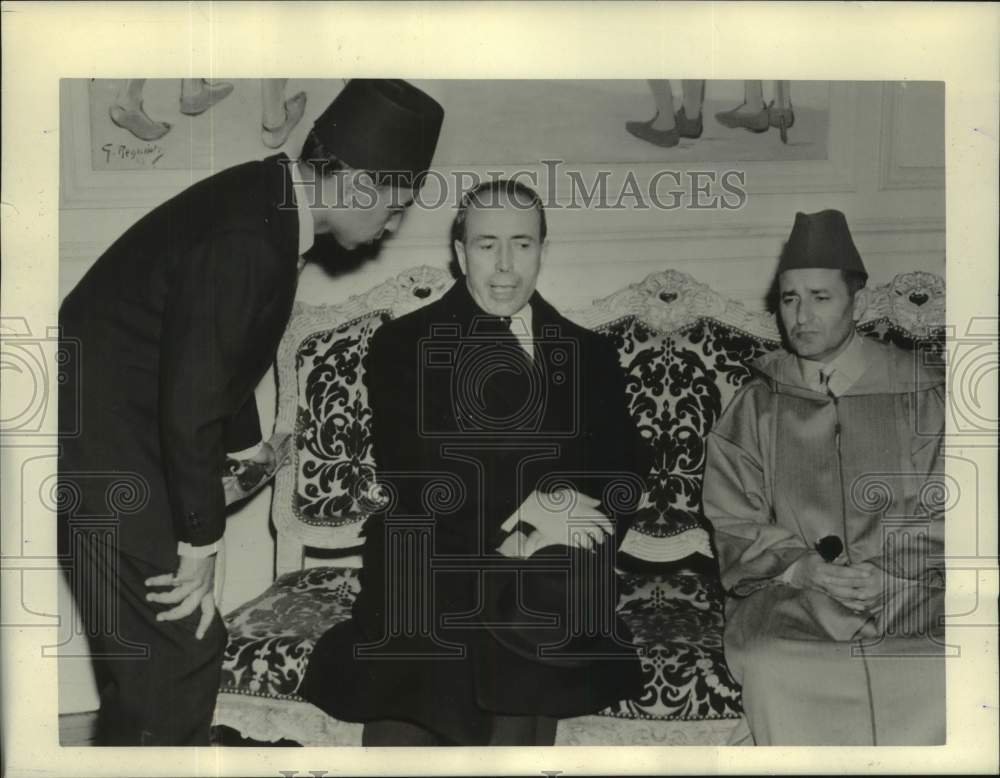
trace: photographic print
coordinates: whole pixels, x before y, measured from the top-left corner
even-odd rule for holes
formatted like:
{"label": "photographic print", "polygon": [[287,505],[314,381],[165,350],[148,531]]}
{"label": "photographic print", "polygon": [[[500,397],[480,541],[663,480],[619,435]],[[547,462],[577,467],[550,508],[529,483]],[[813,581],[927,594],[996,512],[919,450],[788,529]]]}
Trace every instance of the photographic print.
{"label": "photographic print", "polygon": [[[319,14],[331,55],[321,66],[242,63],[233,53],[281,36],[233,9],[209,4],[212,36],[164,51],[169,67],[58,68],[41,136],[52,153],[47,204],[33,222],[50,261],[5,226],[5,263],[30,259],[39,284],[5,283],[3,320],[5,572],[15,584],[3,617],[35,661],[56,672],[39,708],[49,748],[81,769],[201,771],[206,753],[219,755],[218,774],[410,774],[416,747],[431,772],[459,763],[470,773],[662,772],[746,764],[766,772],[820,770],[822,754],[869,754],[881,764],[916,766],[967,746],[966,718],[988,730],[990,708],[964,706],[985,627],[995,619],[989,455],[995,448],[996,319],[987,292],[996,173],[982,156],[996,123],[948,68],[852,67],[799,67],[792,58],[678,64],[643,43],[631,67],[603,65],[597,42],[624,39],[634,10],[581,32],[574,51],[482,69],[464,12],[427,11],[444,26],[432,36],[412,19],[382,19],[403,60],[350,47],[371,18],[352,6]],[[411,48],[448,57],[448,68],[405,64]],[[24,184],[22,147],[12,145],[6,179]],[[148,29],[169,29],[170,10],[148,5]],[[210,48],[229,66],[199,56],[181,66],[180,52]],[[500,8],[487,26],[503,41],[510,21]],[[303,31],[303,7],[274,23]],[[26,213],[32,200],[3,198]]]}
{"label": "photographic print", "polygon": [[[324,132],[362,170],[376,169],[373,132],[349,111],[381,117],[382,103],[398,92],[432,112],[427,126],[415,108],[409,133],[439,136],[413,151],[428,178],[399,219],[388,210],[352,279],[352,203],[323,205],[342,217],[314,239],[338,243],[310,267],[312,303],[293,306],[270,336],[279,387],[274,432],[288,442],[286,458],[260,464],[262,481],[276,477],[272,502],[252,506],[274,524],[275,581],[259,592],[238,577],[272,540],[246,538],[226,555],[235,583],[222,589],[228,644],[218,643],[221,679],[210,728],[207,708],[201,737],[359,746],[384,729],[401,744],[489,744],[505,736],[506,718],[543,721],[548,745],[868,744],[944,743],[944,635],[936,630],[942,602],[939,507],[920,503],[938,476],[945,320],[943,83],[774,81],[744,81],[443,80],[417,81],[260,79],[216,82],[65,82],[65,115],[91,97],[78,129],[90,133],[90,183],[125,171],[136,187],[182,169],[208,186],[235,165],[250,187],[267,169],[309,180],[317,169],[302,167]],[[488,610],[491,585],[503,598],[507,582],[454,570],[456,553],[471,568],[497,563],[485,539],[530,509],[532,498],[596,500],[615,522],[602,576],[618,598],[611,609],[551,614],[564,622],[526,663]],[[755,467],[777,469],[758,483],[732,471],[739,426],[713,438],[716,425],[754,425],[753,410],[724,412],[770,379],[799,387],[776,392],[774,403],[815,407],[802,443],[760,449]],[[137,240],[183,264],[185,223],[155,205],[143,221],[103,255],[65,263],[63,286],[76,309],[110,294],[94,274]],[[533,361],[514,362],[494,333],[481,339],[472,325],[477,315],[546,313],[533,279],[571,306],[549,337],[522,323]],[[490,237],[509,200],[536,202],[524,216],[538,250],[490,259],[494,244],[449,237],[472,210]],[[582,358],[593,347],[565,322],[578,322],[613,346],[624,381],[596,404]],[[875,203],[923,199],[921,214],[875,218],[856,191],[843,192],[830,152],[864,190],[857,157],[873,155],[886,178],[867,182]],[[504,716],[517,703],[490,689],[505,674],[563,686],[563,704],[540,697],[518,717]],[[395,531],[384,492],[409,494],[399,470],[451,495],[441,507],[412,495],[400,515],[441,518]],[[374,337],[392,319],[418,327],[423,306],[434,313],[423,344],[394,348],[383,369]],[[792,560],[767,547],[798,549],[800,575],[824,536],[840,544],[816,574],[858,576],[827,585],[792,578]],[[899,380],[917,382],[905,401],[927,409],[919,431],[905,418],[870,439],[871,414],[892,416]],[[121,515],[120,543],[146,521],[166,461],[152,458],[132,489],[151,492],[134,518]],[[607,641],[583,678],[544,653],[582,639]],[[520,372],[528,387],[506,386],[521,403],[503,412],[486,401],[493,370]],[[279,83],[286,140],[277,150],[256,112]],[[848,353],[840,399],[802,376]],[[895,473],[884,441],[903,437],[925,453],[912,472]],[[797,164],[815,166],[808,207],[799,192],[759,194],[756,185],[795,181]],[[621,403],[614,436],[592,451],[572,452],[600,430],[592,425]],[[393,544],[420,541],[428,554],[401,580]],[[464,445],[479,468],[498,469],[477,497],[474,474],[446,450]],[[582,486],[580,468],[628,474],[630,483]],[[808,613],[789,635],[763,626],[792,606]],[[752,628],[775,642],[758,667],[742,637]],[[86,337],[97,311],[78,324],[83,362],[104,360]],[[116,391],[107,385],[92,400],[79,388],[84,422]],[[300,215],[279,175],[274,213]],[[865,136],[831,116],[876,114]],[[538,473],[525,470],[546,445],[560,464]],[[631,486],[635,494],[616,511],[607,506],[606,490]],[[88,220],[68,241],[109,242]],[[843,707],[836,721],[807,714],[826,707],[835,689]],[[473,544],[441,539],[459,515]],[[211,207],[196,185],[170,202]],[[475,447],[500,443],[517,447],[503,462]],[[119,474],[141,461],[121,443]],[[306,566],[309,548],[324,549],[333,561]],[[427,612],[411,612],[417,590],[432,598]],[[907,359],[894,379],[874,365]],[[918,662],[925,684],[912,688],[904,679]],[[763,510],[740,492],[774,494]],[[570,511],[563,520],[578,534],[590,527]],[[510,505],[502,517],[487,507],[487,494]],[[441,594],[457,588],[480,593],[460,602]],[[471,329],[434,332],[466,315]],[[584,260],[577,247],[584,239],[602,248]],[[883,580],[877,594],[859,585],[874,574]],[[838,478],[809,480],[818,463]],[[620,447],[620,458],[602,462],[597,451]],[[656,119],[631,121],[653,102]],[[182,412],[198,417],[189,388]],[[746,715],[746,685],[759,699]],[[904,652],[897,676],[887,656]],[[106,280],[122,294],[120,270]],[[864,393],[849,389],[871,372]],[[362,580],[357,562],[378,570]]]}

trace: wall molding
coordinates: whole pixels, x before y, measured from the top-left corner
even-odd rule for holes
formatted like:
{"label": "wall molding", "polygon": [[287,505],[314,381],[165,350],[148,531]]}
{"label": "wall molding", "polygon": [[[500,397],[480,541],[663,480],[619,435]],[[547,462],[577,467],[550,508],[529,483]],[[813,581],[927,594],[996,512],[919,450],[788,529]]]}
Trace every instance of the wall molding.
{"label": "wall molding", "polygon": [[899,137],[903,128],[899,125],[900,103],[907,82],[885,82],[882,87],[882,122],[879,149],[879,189],[883,191],[917,189],[945,189],[945,167],[936,165],[918,166],[905,166],[899,163],[898,156]]}

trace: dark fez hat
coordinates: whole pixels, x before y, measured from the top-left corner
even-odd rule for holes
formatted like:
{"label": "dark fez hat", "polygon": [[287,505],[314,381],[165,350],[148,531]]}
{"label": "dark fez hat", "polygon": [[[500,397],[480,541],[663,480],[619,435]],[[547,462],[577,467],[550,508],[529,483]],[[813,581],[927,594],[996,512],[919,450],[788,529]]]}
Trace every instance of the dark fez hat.
{"label": "dark fez hat", "polygon": [[400,172],[412,180],[421,177],[430,167],[444,117],[443,107],[427,94],[402,79],[351,79],[314,124],[313,131],[326,149],[351,168],[376,173]]}
{"label": "dark fez hat", "polygon": [[778,275],[789,269],[822,268],[837,269],[861,273],[867,280],[868,274],[851,236],[845,216],[838,210],[829,209],[812,214],[797,213],[792,231],[783,249],[777,271]]}

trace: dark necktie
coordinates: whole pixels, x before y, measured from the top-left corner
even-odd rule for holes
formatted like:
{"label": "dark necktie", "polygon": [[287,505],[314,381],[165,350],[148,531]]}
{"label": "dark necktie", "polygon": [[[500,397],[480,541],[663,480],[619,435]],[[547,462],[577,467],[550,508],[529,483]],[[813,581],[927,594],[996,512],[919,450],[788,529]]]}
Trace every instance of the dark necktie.
{"label": "dark necktie", "polygon": [[484,317],[475,329],[478,346],[474,352],[475,366],[466,374],[478,385],[468,387],[484,401],[483,420],[486,427],[498,430],[511,431],[523,427],[528,417],[534,418],[532,395],[537,393],[537,387],[533,389],[532,362],[511,330],[511,317]]}

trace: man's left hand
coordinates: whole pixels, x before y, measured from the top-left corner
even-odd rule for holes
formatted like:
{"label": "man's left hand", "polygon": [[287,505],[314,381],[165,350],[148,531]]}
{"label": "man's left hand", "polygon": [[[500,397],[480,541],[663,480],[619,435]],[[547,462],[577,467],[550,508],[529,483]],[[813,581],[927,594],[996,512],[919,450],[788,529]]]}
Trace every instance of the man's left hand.
{"label": "man's left hand", "polygon": [[214,596],[215,566],[215,555],[202,558],[196,558],[181,556],[177,572],[153,577],[145,581],[146,587],[173,587],[170,591],[148,593],[146,599],[150,602],[177,606],[168,610],[157,613],[156,621],[173,621],[183,619],[201,608],[201,617],[194,636],[200,641],[204,637],[216,612]]}
{"label": "man's left hand", "polygon": [[848,597],[834,597],[840,602],[847,607],[857,611],[871,610],[883,601],[885,594],[887,573],[868,561],[846,566],[854,569],[871,573],[868,577],[855,579],[851,584],[852,596]]}

